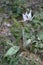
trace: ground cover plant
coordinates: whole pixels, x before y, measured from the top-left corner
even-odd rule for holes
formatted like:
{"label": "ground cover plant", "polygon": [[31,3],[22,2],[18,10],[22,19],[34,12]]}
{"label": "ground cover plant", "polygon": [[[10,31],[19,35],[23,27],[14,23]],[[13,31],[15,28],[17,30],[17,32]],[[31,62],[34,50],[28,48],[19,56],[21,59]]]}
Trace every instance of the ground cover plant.
{"label": "ground cover plant", "polygon": [[[0,62],[4,65],[43,65],[42,61],[41,60],[42,56],[43,58],[43,10],[40,6],[38,11],[35,11],[35,17],[32,22],[32,24],[27,22],[25,23],[22,19],[21,21],[22,17],[22,10],[23,12],[22,8],[24,7],[20,7],[24,4],[24,0],[22,2],[21,0],[17,1],[18,0],[12,1],[8,0],[8,3],[6,3],[6,1],[3,3],[1,3],[5,5],[1,7],[1,8],[2,13],[6,14],[4,13],[8,14],[7,17],[7,18],[2,16],[2,21],[0,23],[1,24],[0,29],[0,45],[2,45],[1,49],[3,47],[2,51],[3,53],[1,55],[1,61]],[[10,27],[5,26],[4,23],[4,22],[9,23],[11,23]],[[19,16],[21,19],[18,20]],[[8,8],[12,7],[11,8],[11,9]],[[5,12],[6,10],[7,12],[8,13]],[[7,11],[6,9],[7,6]],[[3,12],[2,10],[3,8]]]}

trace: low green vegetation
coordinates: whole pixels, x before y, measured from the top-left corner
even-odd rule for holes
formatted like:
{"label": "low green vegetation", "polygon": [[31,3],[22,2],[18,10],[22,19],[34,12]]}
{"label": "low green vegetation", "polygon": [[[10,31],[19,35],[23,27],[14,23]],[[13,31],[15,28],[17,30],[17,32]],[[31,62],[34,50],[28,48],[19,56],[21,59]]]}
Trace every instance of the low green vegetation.
{"label": "low green vegetation", "polygon": [[[4,36],[0,35],[0,43],[3,47],[4,49],[3,48],[2,62],[3,65],[40,65],[40,63],[39,62],[35,62],[34,58],[31,59],[31,61],[29,61],[30,57],[29,59],[27,55],[27,57],[28,59],[24,58],[26,57],[21,58],[23,57],[19,55],[25,50],[25,49],[29,51],[30,52],[35,53],[33,54],[43,53],[43,9],[41,8],[39,9],[40,11],[41,12],[37,11],[35,13],[35,17],[32,22],[32,24],[27,22],[28,23],[22,22],[21,23],[22,20],[21,21],[19,18],[19,20],[17,19],[20,17],[22,19],[22,17],[23,6],[25,2],[24,0],[20,1],[22,0],[14,0],[16,1],[11,0],[13,1],[7,0],[12,3],[8,4],[4,4],[4,3],[2,4],[6,5],[1,8],[1,11],[3,7],[4,8],[4,12],[3,10],[4,14],[5,12],[6,7],[9,8],[10,8],[10,4],[11,6],[11,10],[9,10],[11,11],[7,10],[9,15],[10,15],[11,19],[13,23],[11,27],[9,29],[11,33],[14,38],[13,42],[11,38],[10,40],[7,36]],[[4,19],[4,21],[8,21],[9,23],[9,17],[8,19]],[[25,56],[25,55],[26,54],[22,55]],[[12,15],[11,13],[12,11]]]}

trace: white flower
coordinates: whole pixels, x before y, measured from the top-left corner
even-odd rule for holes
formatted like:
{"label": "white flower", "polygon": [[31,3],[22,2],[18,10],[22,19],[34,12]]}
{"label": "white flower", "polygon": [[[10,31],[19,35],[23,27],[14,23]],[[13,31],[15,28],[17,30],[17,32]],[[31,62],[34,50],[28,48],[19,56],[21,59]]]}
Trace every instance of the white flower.
{"label": "white flower", "polygon": [[27,13],[23,14],[23,20],[26,21],[29,19],[27,18],[26,14]]}
{"label": "white flower", "polygon": [[25,15],[27,16],[27,20],[32,21],[32,19],[33,19],[35,15],[32,17],[32,10],[30,10],[29,14],[26,10],[26,14]]}

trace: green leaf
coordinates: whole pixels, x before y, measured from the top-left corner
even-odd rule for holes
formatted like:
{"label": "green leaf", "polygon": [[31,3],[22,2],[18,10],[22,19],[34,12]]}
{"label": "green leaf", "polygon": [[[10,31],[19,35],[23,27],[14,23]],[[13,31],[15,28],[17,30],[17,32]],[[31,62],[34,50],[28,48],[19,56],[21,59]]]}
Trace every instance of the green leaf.
{"label": "green leaf", "polygon": [[26,45],[27,47],[30,43],[31,45],[31,39],[29,39],[26,41]]}
{"label": "green leaf", "polygon": [[43,48],[43,44],[41,44],[43,43],[39,44],[40,48]]}
{"label": "green leaf", "polygon": [[40,31],[39,36],[42,41],[43,39],[43,31]]}
{"label": "green leaf", "polygon": [[35,23],[39,23],[40,21],[37,19],[33,19],[34,24]]}
{"label": "green leaf", "polygon": [[31,34],[29,33],[25,33],[25,35],[26,39],[27,39],[31,38]]}
{"label": "green leaf", "polygon": [[15,54],[19,51],[20,47],[18,46],[14,46],[12,47],[6,52],[5,57],[7,56],[11,56]]}
{"label": "green leaf", "polygon": [[40,22],[40,23],[43,28],[43,22]]}
{"label": "green leaf", "polygon": [[14,18],[12,16],[13,22],[14,20],[14,25],[19,28],[21,27],[19,22]]}

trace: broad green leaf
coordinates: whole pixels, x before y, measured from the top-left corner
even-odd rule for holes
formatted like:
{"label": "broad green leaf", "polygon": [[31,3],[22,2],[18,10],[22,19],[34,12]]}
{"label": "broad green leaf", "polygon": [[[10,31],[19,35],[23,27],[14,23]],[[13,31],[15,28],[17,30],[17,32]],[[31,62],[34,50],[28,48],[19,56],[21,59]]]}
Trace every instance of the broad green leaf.
{"label": "broad green leaf", "polygon": [[43,19],[43,12],[40,13],[40,18]]}
{"label": "broad green leaf", "polygon": [[40,21],[36,19],[33,19],[34,24],[35,23],[39,23]]}
{"label": "broad green leaf", "polygon": [[35,46],[37,49],[39,46],[37,42]]}
{"label": "broad green leaf", "polygon": [[43,49],[43,44],[42,43],[39,45],[41,49],[42,47]]}
{"label": "broad green leaf", "polygon": [[14,46],[12,47],[6,52],[5,57],[7,56],[11,56],[15,54],[19,51],[20,47],[18,46]]}
{"label": "broad green leaf", "polygon": [[31,35],[30,33],[25,33],[25,38],[28,39],[32,36]]}
{"label": "broad green leaf", "polygon": [[43,28],[43,22],[40,22],[40,23]]}
{"label": "broad green leaf", "polygon": [[26,46],[29,46],[27,45],[31,44],[32,39],[28,39],[26,42]]}
{"label": "broad green leaf", "polygon": [[43,40],[43,31],[40,31],[39,34],[40,39]]}

